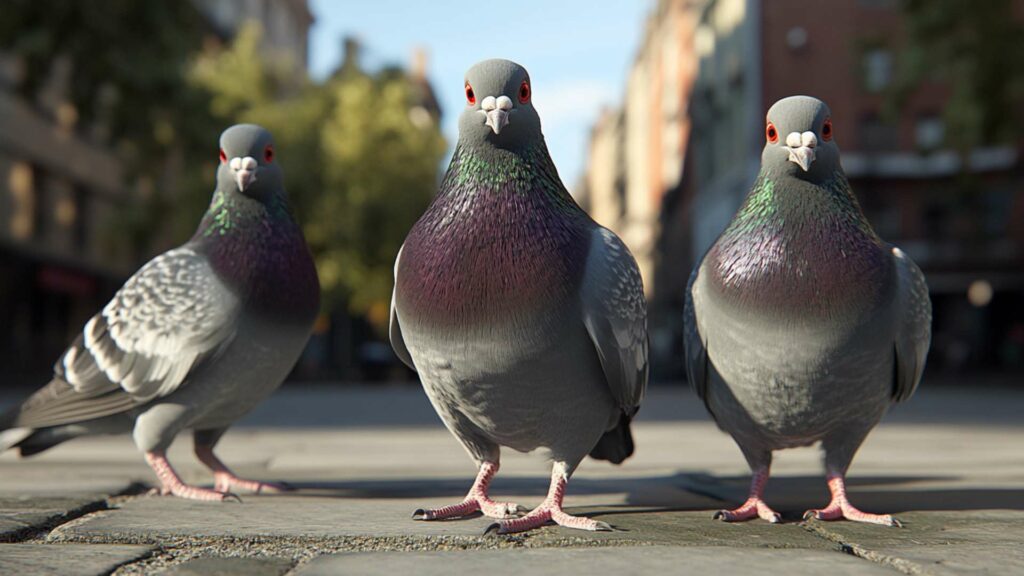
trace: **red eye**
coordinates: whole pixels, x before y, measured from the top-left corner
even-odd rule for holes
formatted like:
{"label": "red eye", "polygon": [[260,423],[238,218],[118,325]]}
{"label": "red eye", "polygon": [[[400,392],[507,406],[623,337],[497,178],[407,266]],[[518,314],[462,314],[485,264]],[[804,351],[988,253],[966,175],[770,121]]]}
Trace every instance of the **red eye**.
{"label": "red eye", "polygon": [[827,118],[824,123],[821,130],[822,139],[827,142],[831,140],[833,135],[832,123],[830,118]]}
{"label": "red eye", "polygon": [[274,156],[274,150],[272,145],[267,145],[264,150],[264,159],[267,164],[273,162]]}
{"label": "red eye", "polygon": [[520,87],[518,96],[520,102],[524,104],[530,100],[531,90],[529,84],[524,80]]}
{"label": "red eye", "polygon": [[475,94],[472,88],[468,82],[465,85],[465,93],[467,101],[469,105],[475,105],[476,101]]}
{"label": "red eye", "polygon": [[769,122],[766,128],[766,138],[769,143],[776,143],[778,140],[778,133],[773,123]]}
{"label": "red eye", "polygon": [[223,165],[227,163],[227,156],[224,150],[220,148],[219,153],[219,157],[220,161]]}

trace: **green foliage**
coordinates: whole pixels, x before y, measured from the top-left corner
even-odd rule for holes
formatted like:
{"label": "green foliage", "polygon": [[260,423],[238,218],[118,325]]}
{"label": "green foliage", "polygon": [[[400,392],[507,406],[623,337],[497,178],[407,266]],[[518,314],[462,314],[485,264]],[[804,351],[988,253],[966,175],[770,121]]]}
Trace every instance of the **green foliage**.
{"label": "green foliage", "polygon": [[192,82],[209,93],[212,113],[227,123],[241,121],[259,123],[274,133],[289,195],[316,259],[327,307],[346,304],[353,312],[368,315],[376,325],[383,327],[391,291],[393,262],[404,236],[431,199],[436,188],[439,163],[446,149],[437,124],[412,111],[416,106],[411,82],[405,74],[388,69],[371,76],[355,68],[319,84],[309,83],[302,74],[274,58],[260,55],[258,27],[250,26],[242,29],[229,49],[197,59],[189,76]]}
{"label": "green foliage", "polygon": [[380,307],[387,305],[391,290],[394,259],[408,230],[430,202],[437,185],[438,167],[445,151],[445,143],[435,123],[416,125],[410,82],[403,76],[385,71],[373,77],[362,74],[346,74],[329,82],[326,88],[332,101],[332,110],[322,130],[321,139],[325,155],[332,160],[324,165],[325,185],[333,192],[322,194],[317,208],[310,216],[307,228],[311,243],[323,249],[320,270],[325,287],[343,286],[350,295],[353,309],[375,312],[370,317],[380,321]]}
{"label": "green foliage", "polygon": [[201,43],[204,26],[202,17],[191,2],[139,2],[135,0],[105,0],[101,2],[73,2],[34,0],[11,0],[4,2],[0,19],[0,49],[12,51],[23,59],[25,75],[18,89],[31,101],[50,76],[53,65],[59,58],[66,58],[70,65],[70,99],[77,111],[81,124],[87,125],[98,116],[104,116],[109,128],[111,141],[116,145],[135,176],[157,177],[164,164],[148,160],[167,156],[168,152],[204,133],[208,122],[191,121],[205,106],[202,97],[181,80],[191,55]]}
{"label": "green foliage", "polygon": [[224,128],[236,122],[259,122],[273,132],[292,205],[307,234],[323,281],[325,310],[342,305],[384,327],[391,288],[393,262],[404,236],[433,196],[445,145],[436,122],[425,110],[416,110],[418,87],[401,71],[390,69],[367,75],[352,61],[338,76],[315,84],[288,59],[269,52],[261,43],[258,25],[244,25],[229,46],[221,46],[193,2],[7,0],[0,11],[0,49],[20,56],[26,73],[18,88],[28,101],[35,101],[58,61],[70,63],[69,98],[77,111],[81,133],[98,120],[107,127],[109,143],[127,167],[127,185],[141,201],[122,206],[106,237],[136,249],[140,258],[188,239],[210,202],[217,163],[217,137]]}
{"label": "green foliage", "polygon": [[908,33],[908,44],[902,55],[902,67],[895,93],[898,103],[927,82],[938,81],[949,86],[950,96],[945,112],[947,142],[964,153],[976,147],[1012,142],[1020,135],[1020,106],[1024,97],[1024,28],[1021,24],[1020,3],[1011,0],[905,0],[903,4]]}

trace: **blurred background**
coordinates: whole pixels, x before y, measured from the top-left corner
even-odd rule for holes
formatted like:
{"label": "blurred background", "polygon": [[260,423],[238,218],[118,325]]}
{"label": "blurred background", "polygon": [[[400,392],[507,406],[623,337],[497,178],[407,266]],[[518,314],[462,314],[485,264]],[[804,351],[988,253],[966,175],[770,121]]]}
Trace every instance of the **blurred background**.
{"label": "blurred background", "polygon": [[765,110],[778,98],[802,92],[828,101],[847,174],[878,234],[908,251],[928,275],[934,306],[934,338],[926,377],[932,382],[966,386],[1020,383],[1024,366],[1024,0],[639,0],[608,2],[522,0],[502,11],[451,1],[411,3],[394,0],[230,0],[65,2],[53,0],[5,0],[0,25],[0,371],[4,388],[40,386],[64,348],[140,264],[191,236],[212,195],[220,130],[235,122],[260,122],[274,133],[291,200],[317,260],[325,298],[314,336],[290,379],[303,382],[416,381],[391,353],[386,336],[394,257],[410,226],[431,200],[457,137],[464,70],[480,59],[499,56],[517,60],[530,69],[547,140],[566,186],[595,219],[623,237],[640,263],[651,307],[652,368],[655,382],[682,381],[681,325],[684,288],[692,266],[732,216],[758,171]]}

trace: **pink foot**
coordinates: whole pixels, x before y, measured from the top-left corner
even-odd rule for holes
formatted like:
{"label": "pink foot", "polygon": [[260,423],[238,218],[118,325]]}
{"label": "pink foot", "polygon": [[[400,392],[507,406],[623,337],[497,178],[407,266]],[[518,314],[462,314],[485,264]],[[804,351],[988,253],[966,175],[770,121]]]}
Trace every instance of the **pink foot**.
{"label": "pink foot", "polygon": [[543,526],[551,521],[558,525],[569,528],[592,531],[613,531],[612,527],[607,523],[583,517],[573,516],[563,510],[560,503],[556,504],[549,501],[546,502],[523,517],[503,520],[492,524],[485,530],[485,534],[508,534],[522,532]]}
{"label": "pink foot", "polygon": [[288,491],[292,488],[286,484],[254,481],[238,477],[214,454],[212,446],[197,444],[195,448],[195,453],[198,459],[214,473],[216,491],[227,492],[234,488],[254,493],[275,493]]}
{"label": "pink foot", "polygon": [[804,520],[814,519],[827,521],[845,519],[852,521],[890,526],[901,527],[901,523],[890,515],[879,515],[862,512],[850,503],[846,494],[845,483],[843,475],[829,473],[828,482],[833,499],[825,509],[814,509],[806,511],[803,516]]}
{"label": "pink foot", "polygon": [[435,520],[462,517],[478,511],[489,517],[502,519],[515,517],[521,512],[526,512],[525,508],[510,502],[497,502],[491,499],[488,495],[489,484],[499,469],[499,464],[495,462],[484,462],[481,466],[477,477],[465,499],[458,504],[435,509],[417,509],[412,516],[414,520]]}
{"label": "pink foot", "polygon": [[229,472],[215,472],[215,490],[223,492],[227,492],[234,488],[258,494],[263,493],[279,493],[293,490],[293,488],[285,483],[265,482],[251,480],[240,478]]}
{"label": "pink foot", "polygon": [[769,468],[765,466],[754,470],[751,481],[749,497],[741,506],[732,510],[720,510],[712,517],[727,522],[744,521],[758,517],[771,523],[781,523],[781,516],[767,505],[762,498],[763,491],[769,476]]}
{"label": "pink foot", "polygon": [[781,522],[781,516],[773,510],[759,497],[750,497],[744,504],[737,508],[732,510],[720,510],[714,514],[714,519],[720,519],[726,522],[732,522],[743,521],[759,517],[760,518],[771,523],[777,523]]}
{"label": "pink foot", "polygon": [[606,523],[587,518],[569,515],[562,508],[567,477],[564,465],[556,462],[553,469],[551,485],[547,499],[538,507],[523,517],[499,521],[491,525],[486,529],[485,534],[507,534],[527,531],[544,525],[551,521],[563,527],[593,531],[612,531],[612,527]]}
{"label": "pink foot", "polygon": [[161,482],[161,487],[157,493],[164,495],[173,495],[181,498],[204,501],[233,501],[241,502],[240,498],[235,494],[193,486],[184,483],[171,466],[163,452],[145,452],[145,459],[154,471]]}

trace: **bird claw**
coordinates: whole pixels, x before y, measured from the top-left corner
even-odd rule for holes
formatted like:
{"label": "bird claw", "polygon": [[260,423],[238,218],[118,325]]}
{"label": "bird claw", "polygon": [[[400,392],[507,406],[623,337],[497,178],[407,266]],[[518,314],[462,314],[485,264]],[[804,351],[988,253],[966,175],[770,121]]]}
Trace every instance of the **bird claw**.
{"label": "bird claw", "polygon": [[240,504],[244,502],[242,500],[238,495],[231,492],[224,492],[221,502],[235,502]]}

